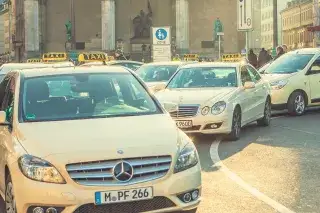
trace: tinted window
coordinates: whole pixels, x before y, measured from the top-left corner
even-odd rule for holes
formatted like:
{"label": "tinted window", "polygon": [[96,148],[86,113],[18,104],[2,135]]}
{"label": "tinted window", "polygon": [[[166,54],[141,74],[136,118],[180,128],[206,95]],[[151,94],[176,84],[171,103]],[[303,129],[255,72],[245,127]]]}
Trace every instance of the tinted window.
{"label": "tinted window", "polygon": [[254,82],[256,83],[260,81],[261,80],[261,76],[260,75],[253,67],[249,66],[248,65],[248,70],[251,77],[253,81]]}
{"label": "tinted window", "polygon": [[70,75],[48,76],[33,78],[26,78],[22,84],[23,91],[21,99],[23,103],[20,112],[24,121],[30,122],[34,121],[51,120],[61,120],[120,116],[133,116],[160,113],[159,109],[147,92],[134,76],[128,73],[113,73],[111,74],[76,74]]}
{"label": "tinted window", "polygon": [[268,74],[283,74],[294,73],[304,69],[310,61],[314,56],[314,54],[287,54],[282,56],[270,64],[270,66],[266,68],[265,73]]}
{"label": "tinted window", "polygon": [[167,87],[170,88],[189,88],[212,87],[237,87],[237,81],[236,68],[230,67],[195,67],[193,68],[183,68],[179,70],[179,71],[169,83]]}
{"label": "tinted window", "polygon": [[248,70],[247,66],[243,66],[241,69],[241,80],[243,87],[245,83],[246,82],[254,82],[254,80],[251,76]]}
{"label": "tinted window", "polygon": [[177,65],[143,65],[145,66],[141,66],[136,72],[139,76],[141,78],[146,82],[164,82],[168,81],[171,77],[177,70],[179,66]]}

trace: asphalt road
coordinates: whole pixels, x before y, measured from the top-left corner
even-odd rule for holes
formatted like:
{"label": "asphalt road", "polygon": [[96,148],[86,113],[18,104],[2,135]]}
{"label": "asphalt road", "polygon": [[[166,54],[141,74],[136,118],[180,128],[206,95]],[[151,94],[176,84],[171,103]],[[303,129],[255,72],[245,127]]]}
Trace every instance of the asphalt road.
{"label": "asphalt road", "polygon": [[[199,151],[202,169],[203,186],[202,201],[198,213],[272,213],[276,212],[283,213],[320,213],[320,203],[320,110],[314,110],[301,117],[290,117],[282,115],[273,118],[272,123],[270,127],[258,127],[254,124],[243,129],[241,139],[236,142],[221,141],[220,139],[212,136],[200,137],[193,138]],[[0,213],[4,213],[3,202],[0,201]]]}

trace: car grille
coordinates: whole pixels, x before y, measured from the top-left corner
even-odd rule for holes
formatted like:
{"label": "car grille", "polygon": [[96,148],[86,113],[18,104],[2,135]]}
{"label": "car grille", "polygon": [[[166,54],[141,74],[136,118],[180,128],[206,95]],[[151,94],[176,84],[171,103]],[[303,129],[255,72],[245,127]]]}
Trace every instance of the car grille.
{"label": "car grille", "polygon": [[122,203],[109,204],[97,206],[93,204],[88,204],[80,206],[74,213],[138,213],[142,212],[159,210],[167,208],[175,207],[176,205],[169,199],[165,197],[154,197],[154,198],[150,200],[138,201]]}
{"label": "car grille", "polygon": [[[127,185],[150,181],[164,177],[168,172],[170,168],[172,160],[170,156],[158,156],[154,157],[131,158],[127,159],[107,160],[91,162],[86,162],[71,164],[66,165],[66,169],[72,179],[77,183],[82,185],[93,186],[110,186]],[[113,169],[118,163],[124,161],[128,163],[133,167],[133,176],[131,180],[127,182],[121,182],[116,180],[113,175]]]}
{"label": "car grille", "polygon": [[181,118],[192,117],[197,115],[199,109],[199,105],[180,105],[179,104],[178,111],[172,112],[170,113],[171,117],[176,118]]}

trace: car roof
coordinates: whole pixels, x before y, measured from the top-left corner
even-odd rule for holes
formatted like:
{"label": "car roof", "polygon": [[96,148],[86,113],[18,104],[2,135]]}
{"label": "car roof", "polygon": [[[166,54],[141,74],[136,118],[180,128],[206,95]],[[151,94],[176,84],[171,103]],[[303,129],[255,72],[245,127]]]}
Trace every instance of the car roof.
{"label": "car roof", "polygon": [[320,52],[320,48],[302,48],[304,49],[300,49],[289,52],[289,54],[319,54]]}
{"label": "car roof", "polygon": [[183,67],[186,68],[208,67],[232,67],[236,68],[240,66],[242,64],[239,62],[232,62],[228,63],[224,62],[204,62],[200,63],[196,63],[184,65]]}
{"label": "car roof", "polygon": [[41,68],[27,69],[17,70],[17,72],[21,73],[26,77],[36,77],[43,76],[58,75],[71,74],[92,73],[129,73],[131,72],[127,69],[120,66],[113,66],[111,67],[105,66],[102,70],[100,66],[91,66],[93,67],[88,66],[90,67],[70,67],[56,68],[52,67],[46,68]]}
{"label": "car roof", "polygon": [[153,62],[145,64],[144,65],[144,66],[155,65],[181,65],[188,64],[197,63],[195,62],[179,61],[167,61],[165,62]]}
{"label": "car roof", "polygon": [[124,60],[113,60],[115,61],[110,61],[106,63],[132,63],[141,64],[141,65],[145,63],[143,63],[138,61]]}

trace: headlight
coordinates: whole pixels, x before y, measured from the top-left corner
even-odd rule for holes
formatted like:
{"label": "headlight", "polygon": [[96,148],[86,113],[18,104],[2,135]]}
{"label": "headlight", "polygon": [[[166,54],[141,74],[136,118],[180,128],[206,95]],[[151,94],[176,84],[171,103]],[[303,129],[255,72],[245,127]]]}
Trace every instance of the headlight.
{"label": "headlight", "polygon": [[210,108],[207,106],[203,108],[202,107],[201,113],[202,115],[206,115],[210,112]]}
{"label": "headlight", "polygon": [[212,107],[211,112],[213,115],[217,115],[222,113],[226,108],[226,102],[222,101],[215,103]]}
{"label": "headlight", "polygon": [[189,142],[181,151],[177,160],[176,164],[174,168],[174,173],[176,173],[181,172],[190,168],[198,164],[198,158],[196,149],[192,142]]}
{"label": "headlight", "polygon": [[288,82],[288,80],[280,80],[278,81],[277,81],[270,83],[270,85],[272,88],[273,89],[277,90],[282,89],[285,85],[286,87],[286,85]]}
{"label": "headlight", "polygon": [[26,177],[36,181],[51,183],[63,184],[66,183],[64,179],[54,166],[53,166],[48,162],[39,158],[29,155],[23,155],[19,160],[19,166],[21,171]]}

